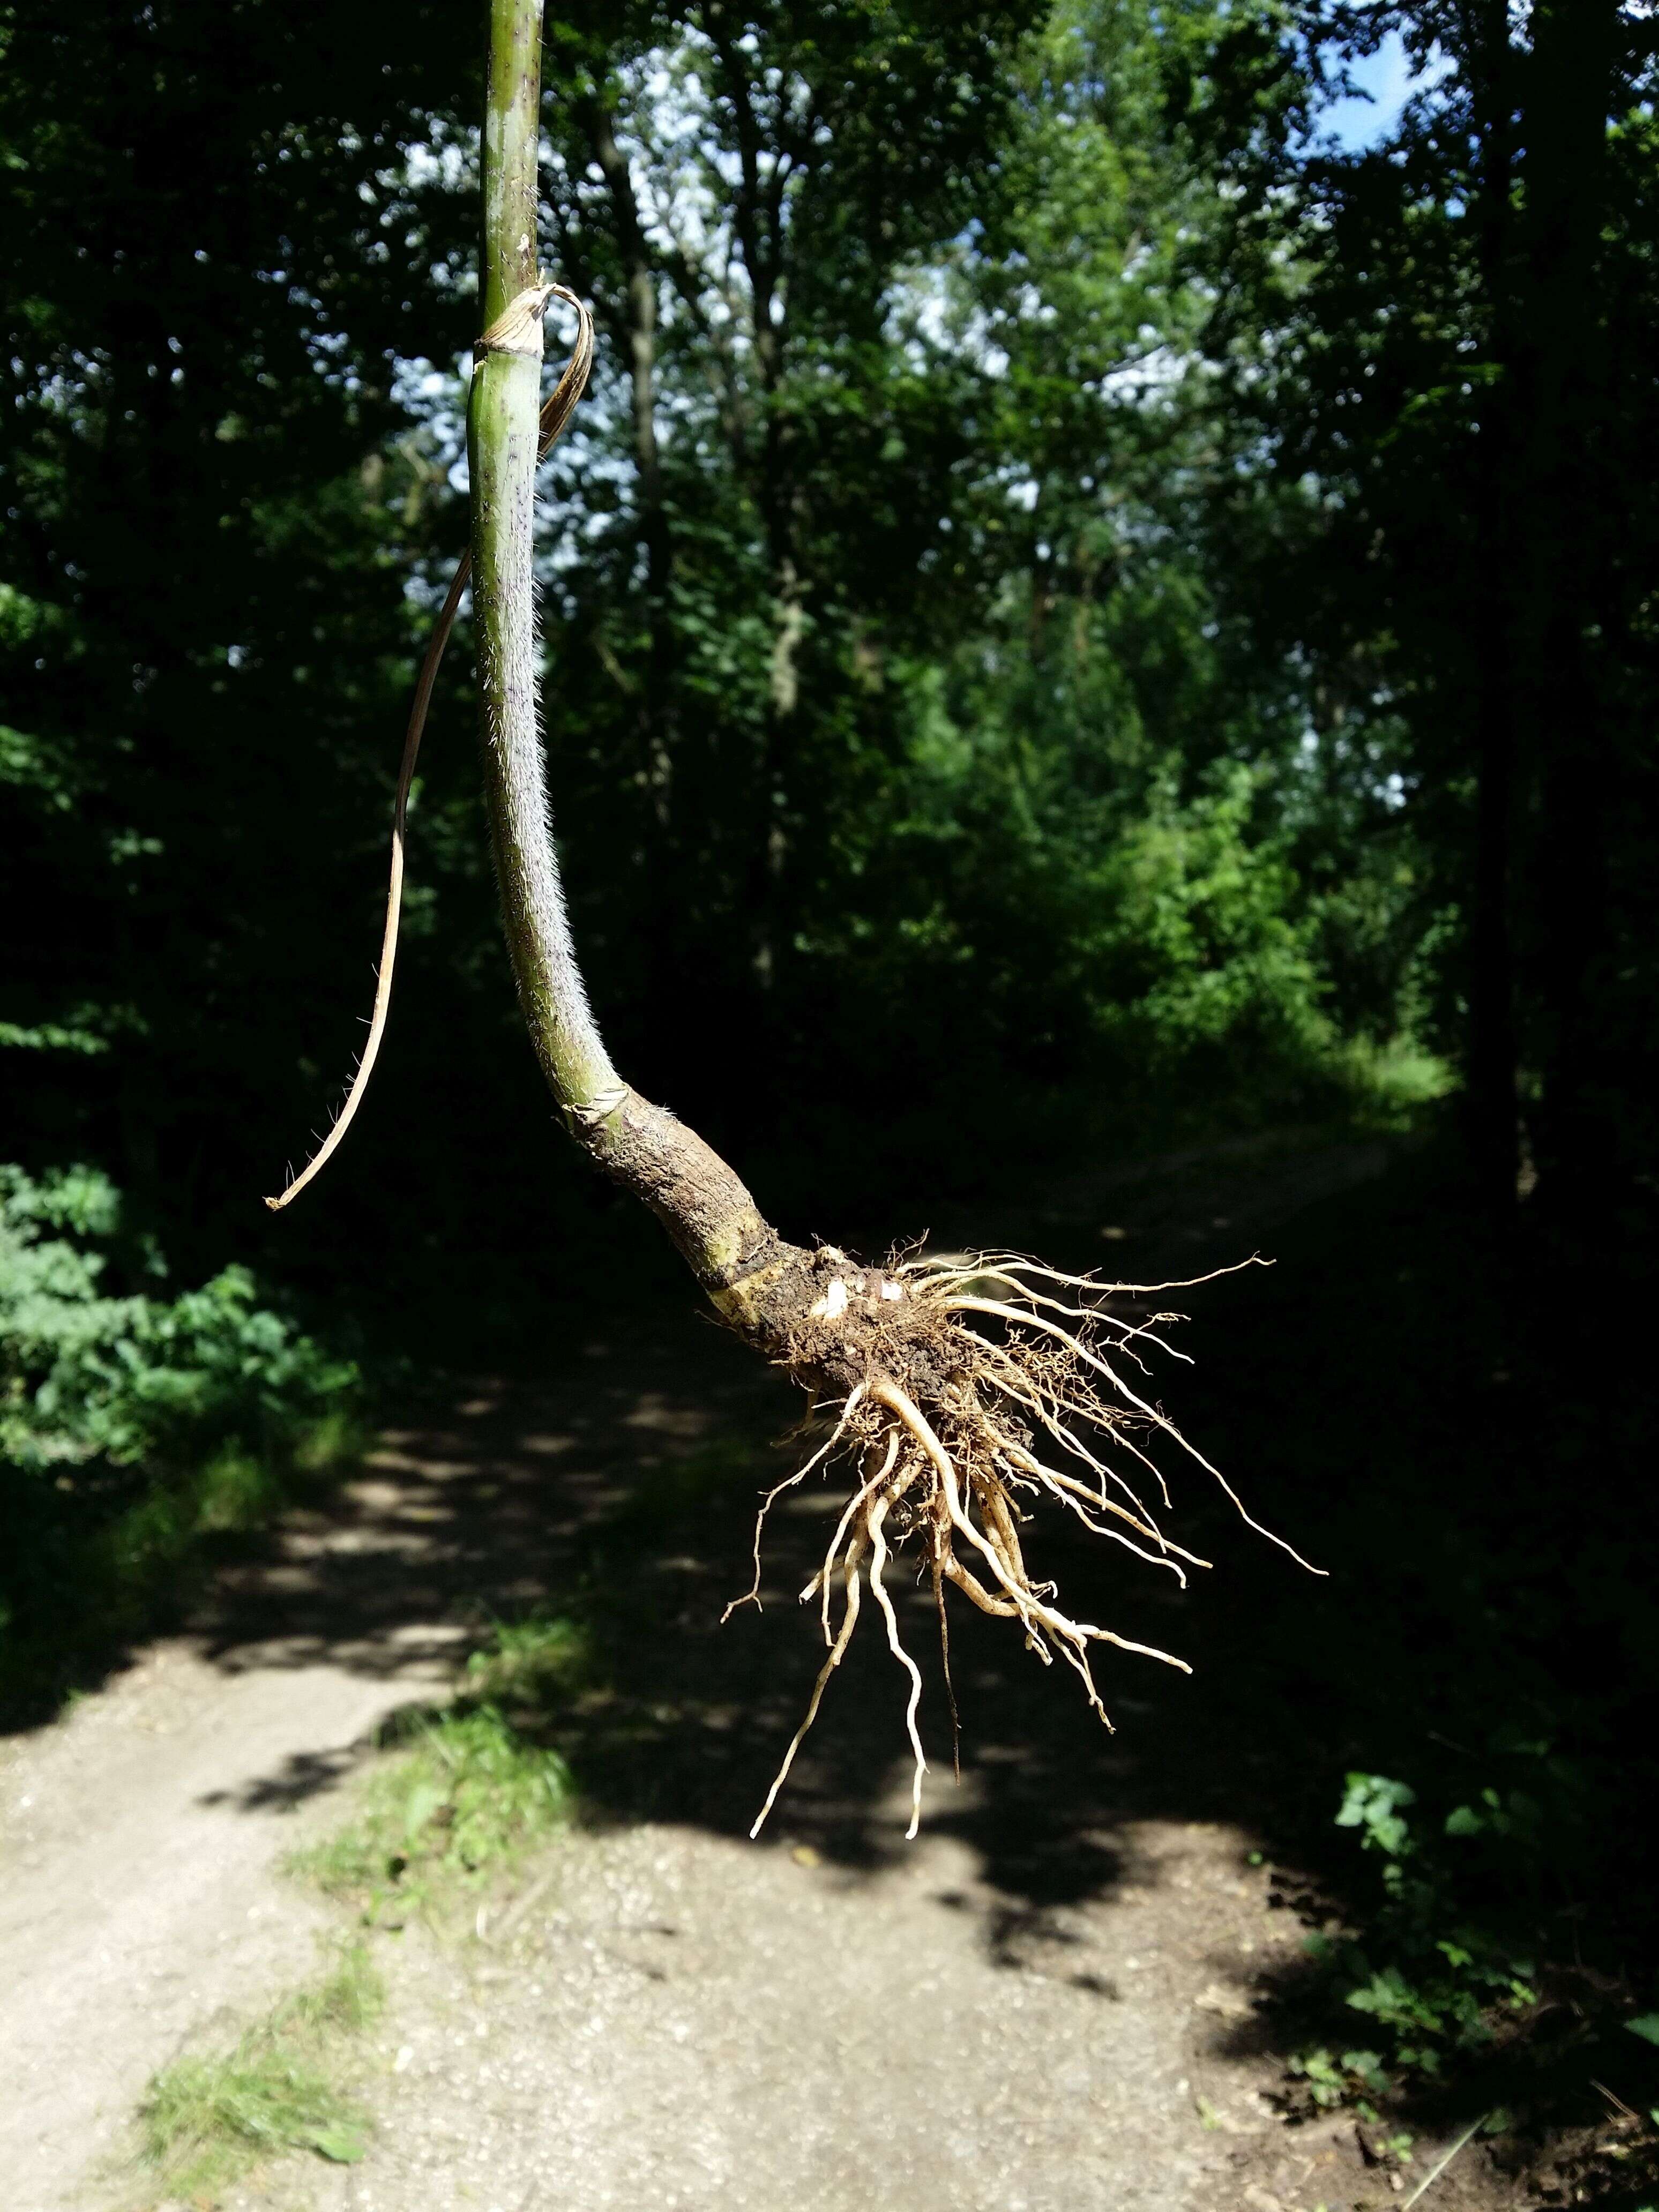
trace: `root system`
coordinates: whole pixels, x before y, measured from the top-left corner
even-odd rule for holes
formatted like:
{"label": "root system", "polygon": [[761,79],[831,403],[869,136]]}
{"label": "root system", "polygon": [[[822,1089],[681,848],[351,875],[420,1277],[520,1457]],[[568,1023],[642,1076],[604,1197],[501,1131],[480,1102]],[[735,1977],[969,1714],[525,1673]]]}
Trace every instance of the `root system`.
{"label": "root system", "polygon": [[1185,1585],[1187,1570],[1208,1565],[1166,1535],[1158,1519],[1170,1500],[1147,1445],[1164,1437],[1206,1469],[1249,1522],[1234,1492],[1135,1382],[1150,1387],[1147,1350],[1183,1358],[1158,1332],[1181,1316],[1160,1311],[1124,1319],[1108,1303],[1121,1293],[1141,1302],[1192,1285],[1124,1285],[1063,1273],[1016,1254],[897,1256],[883,1268],[861,1268],[832,1247],[808,1254],[793,1249],[720,1303],[732,1322],[810,1392],[830,1433],[803,1466],[766,1495],[756,1521],[753,1584],[726,1613],[759,1600],[764,1522],[778,1498],[817,1470],[844,1465],[853,1472],[848,1499],[801,1601],[815,1601],[826,1653],[804,1717],[750,1832],[757,1835],[772,1809],[855,1630],[866,1588],[909,1686],[905,1721],[914,1765],[908,1837],[916,1835],[927,1765],[918,1727],[922,1676],[902,1638],[890,1585],[898,1556],[908,1553],[932,1585],[949,1689],[947,1583],[981,1612],[1012,1621],[1045,1666],[1059,1656],[1078,1674],[1091,1708],[1111,1727],[1094,1674],[1095,1646],[1106,1645],[1189,1672],[1182,1658],[1071,1614],[1027,1564],[1022,1533],[1041,1506],[1053,1506]]}

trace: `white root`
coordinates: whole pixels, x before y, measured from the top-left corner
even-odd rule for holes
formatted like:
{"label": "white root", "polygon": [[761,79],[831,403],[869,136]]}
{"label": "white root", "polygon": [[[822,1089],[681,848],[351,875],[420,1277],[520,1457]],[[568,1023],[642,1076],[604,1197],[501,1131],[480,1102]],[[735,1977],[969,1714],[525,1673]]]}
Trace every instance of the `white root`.
{"label": "white root", "polygon": [[901,1644],[896,1613],[882,1577],[888,1554],[883,1524],[893,1498],[884,1496],[878,1499],[869,1516],[868,1525],[872,1554],[870,1574],[871,1589],[884,1614],[890,1650],[910,1675],[911,1689],[906,1712],[906,1725],[914,1756],[911,1816],[905,1840],[913,1840],[918,1833],[922,1781],[927,1769],[916,1720],[922,1689],[921,1676],[915,1661]]}
{"label": "white root", "polygon": [[881,1487],[890,1474],[902,1440],[896,1431],[889,1439],[888,1451],[878,1471],[854,1498],[843,1513],[826,1553],[823,1566],[801,1594],[801,1601],[807,1601],[821,1583],[823,1591],[822,1621],[825,1644],[831,1641],[829,1617],[830,1589],[834,1559],[854,1515]]}
{"label": "white root", "polygon": [[817,1677],[805,1716],[792,1740],[761,1810],[750,1831],[750,1840],[757,1838],[789,1773],[800,1747],[815,1721],[830,1675],[840,1664],[856,1625],[860,1606],[860,1577],[858,1563],[862,1538],[855,1534],[848,1551],[846,1565],[847,1604],[841,1631]]}
{"label": "white root", "polygon": [[734,1611],[751,1601],[760,1609],[759,1590],[761,1574],[760,1547],[765,1519],[778,1495],[799,1484],[817,1465],[825,1459],[843,1436],[866,1386],[856,1383],[849,1394],[831,1437],[801,1468],[767,1492],[757,1516],[753,1542],[754,1577],[750,1589],[728,1603],[722,1613],[720,1626],[725,1626]]}
{"label": "white root", "polygon": [[954,1272],[966,1277],[999,1271],[1032,1275],[1063,1286],[1084,1290],[1096,1296],[1157,1296],[1164,1292],[1196,1287],[1250,1267],[1272,1265],[1255,1255],[1242,1261],[1230,1263],[1194,1278],[1146,1285],[1105,1281],[1095,1274],[1072,1275],[1016,1253],[998,1251],[975,1255],[970,1262],[946,1255],[908,1261],[898,1273],[924,1274]]}
{"label": "white root", "polygon": [[1032,1306],[1047,1310],[1076,1322],[1102,1326],[1118,1331],[1117,1347],[1122,1350],[1142,1337],[1181,1363],[1192,1365],[1192,1358],[1151,1333],[1158,1325],[1185,1318],[1176,1313],[1156,1313],[1142,1323],[1133,1323],[1101,1309],[1076,1307],[1036,1291],[1001,1267],[990,1267],[952,1275],[945,1279],[965,1284],[999,1282]]}
{"label": "white root", "polygon": [[1327,1571],[1312,1566],[1286,1541],[1254,1520],[1223,1474],[1189,1442],[1162,1413],[1138,1396],[1104,1360],[1070,1333],[1036,1314],[995,1301],[962,1296],[946,1301],[953,1310],[976,1310],[1018,1326],[1038,1330],[1060,1340],[1073,1354],[1104,1376],[1122,1396],[1166,1433],[1213,1476],[1247,1524],[1280,1548],[1310,1572],[1323,1577]]}
{"label": "white root", "polygon": [[938,1468],[944,1485],[952,1524],[982,1553],[1031,1633],[1039,1624],[1054,1637],[1065,1655],[1083,1675],[1091,1704],[1105,1718],[1105,1711],[1088,1669],[1085,1648],[1089,1641],[1100,1641],[1158,1660],[1185,1673],[1192,1672],[1188,1663],[1154,1647],[1143,1645],[1094,1625],[1072,1621],[1036,1595],[1030,1583],[1022,1586],[994,1547],[974,1525],[962,1506],[953,1464],[926,1418],[900,1388],[882,1377],[871,1385],[870,1395],[889,1406],[911,1429]]}
{"label": "white root", "polygon": [[[868,1364],[845,1399],[831,1435],[800,1470],[766,1493],[756,1522],[754,1585],[745,1597],[758,1601],[761,1532],[774,1501],[841,1448],[861,1459],[861,1472],[801,1601],[817,1598],[827,1656],[751,1834],[759,1834],[853,1637],[865,1583],[884,1617],[889,1646],[910,1680],[904,1721],[914,1761],[908,1840],[917,1835],[926,1761],[918,1723],[923,1678],[903,1640],[887,1576],[896,1546],[920,1534],[944,1639],[947,1581],[982,1613],[1018,1622],[1028,1646],[1045,1666],[1059,1655],[1080,1676],[1091,1708],[1112,1726],[1092,1674],[1091,1646],[1102,1644],[1191,1673],[1180,1657],[1061,1611],[1054,1583],[1037,1580],[1025,1561],[1020,1531],[1036,1501],[1049,1498],[1089,1529],[1177,1577],[1209,1563],[1165,1537],[1136,1487],[1111,1461],[1121,1451],[1146,1469],[1165,1508],[1170,1501],[1160,1471],[1135,1435],[1160,1429],[1212,1475],[1243,1520],[1306,1566],[1293,1547],[1255,1521],[1224,1479],[1160,1411],[1127,1385],[1109,1352],[1145,1367],[1139,1344],[1186,1358],[1154,1332],[1181,1316],[1158,1311],[1135,1322],[1103,1310],[1097,1302],[1115,1289],[1148,1297],[1236,1272],[1224,1267],[1182,1285],[1115,1285],[1048,1268],[1014,1254],[889,1260],[884,1275],[834,1281],[811,1307],[811,1321],[836,1329],[832,1374],[864,1337]],[[830,1619],[837,1577],[846,1594],[839,1628]],[[894,1508],[911,1496],[899,1537],[889,1537]],[[1080,1473],[1047,1463],[1048,1438]],[[998,1325],[993,1334],[970,1325],[979,1316]]]}
{"label": "white root", "polygon": [[[1117,1543],[1148,1564],[1171,1572],[1184,1589],[1188,1580],[1176,1559],[1145,1550],[1117,1530],[1100,1524],[1086,1511],[1083,1499],[1101,1510],[1116,1515],[1170,1553],[1178,1549],[1144,1526],[1125,1510],[1099,1498],[1073,1480],[1033,1459],[1011,1443],[1004,1443],[1010,1458],[999,1460],[1012,1479],[1022,1480],[1028,1488],[1047,1487],[1053,1491],[1062,1505],[1073,1513],[1091,1533]],[[1021,1463],[1035,1471],[1041,1482],[1016,1472]]]}

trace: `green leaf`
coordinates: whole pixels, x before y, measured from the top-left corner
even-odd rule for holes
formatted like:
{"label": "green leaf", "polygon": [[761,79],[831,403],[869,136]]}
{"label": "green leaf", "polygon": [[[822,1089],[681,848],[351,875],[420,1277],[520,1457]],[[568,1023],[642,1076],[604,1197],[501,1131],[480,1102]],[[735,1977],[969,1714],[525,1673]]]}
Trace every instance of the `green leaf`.
{"label": "green leaf", "polygon": [[1357,1771],[1347,1774],[1345,1797],[1334,1820],[1337,1826],[1363,1829],[1364,1848],[1380,1850],[1387,1857],[1397,1859],[1407,1856],[1413,1850],[1408,1822],[1401,1816],[1402,1809],[1416,1803],[1416,1793],[1407,1784],[1383,1776]]}
{"label": "green leaf", "polygon": [[1650,2043],[1659,2045],[1659,2012],[1635,2017],[1625,2023],[1627,2031]]}

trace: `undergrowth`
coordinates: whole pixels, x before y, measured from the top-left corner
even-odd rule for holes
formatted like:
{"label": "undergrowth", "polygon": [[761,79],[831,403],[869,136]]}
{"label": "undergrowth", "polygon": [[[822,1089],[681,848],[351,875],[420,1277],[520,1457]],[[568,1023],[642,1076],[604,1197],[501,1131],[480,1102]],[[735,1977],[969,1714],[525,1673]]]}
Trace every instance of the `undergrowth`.
{"label": "undergrowth", "polygon": [[96,1170],[70,1167],[33,1177],[0,1164],[0,1709],[46,1705],[114,1642],[143,1632],[191,1586],[210,1539],[259,1525],[301,1484],[349,1461],[362,1446],[361,1376],[355,1364],[333,1357],[267,1304],[246,1269],[228,1267],[199,1289],[170,1296],[166,1263],[152,1240],[129,1229],[117,1189]]}
{"label": "undergrowth", "polygon": [[1464,1893],[1470,1868],[1456,1864],[1454,1854],[1462,1841],[1520,1844],[1507,1856],[1524,1859],[1543,1821],[1539,1799],[1522,1790],[1485,1790],[1474,1802],[1456,1806],[1445,1817],[1439,1835],[1422,1826],[1415,1789],[1397,1778],[1358,1771],[1350,1773],[1335,1824],[1358,1832],[1363,1848],[1380,1859],[1380,1891],[1362,1940],[1310,1937],[1308,1948],[1327,1975],[1332,1996],[1370,2024],[1371,2047],[1306,2050],[1291,2061],[1318,2106],[1385,2095],[1402,2080],[1440,2076],[1449,2061],[1490,2045],[1504,2024],[1538,2006],[1536,1957],[1521,1927],[1494,1925],[1493,1902],[1515,1899],[1513,1888],[1483,1883],[1485,1917],[1473,1915]]}
{"label": "undergrowth", "polygon": [[1312,1960],[1273,1980],[1273,2032],[1297,2069],[1285,2091],[1293,2112],[1347,2110],[1367,2127],[1455,2139],[1471,2122],[1492,2122],[1495,2158],[1516,2172],[1583,2143],[1613,2142],[1621,2208],[1659,2203],[1627,2187],[1659,2132],[1659,2050],[1632,2027],[1659,2014],[1650,1804],[1655,1796],[1654,1421],[1649,1312],[1659,1264],[1659,1219],[1600,1223],[1528,1213],[1498,1234],[1472,1203],[1449,1127],[1373,1183],[1312,1206],[1272,1237],[1272,1273],[1216,1288],[1205,1326],[1226,1332],[1225,1388],[1205,1401],[1211,1361],[1191,1385],[1195,1418],[1222,1464],[1248,1468],[1262,1517],[1294,1523],[1330,1577],[1281,1607],[1230,1598],[1210,1641],[1200,1640],[1212,1758],[1246,1746],[1214,1802],[1259,1804],[1285,1869],[1279,1902],[1318,1926]]}
{"label": "undergrowth", "polygon": [[1353,1832],[1378,1864],[1378,1885],[1358,1936],[1309,1938],[1328,1999],[1366,2024],[1352,2045],[1305,2045],[1290,2062],[1314,2106],[1349,2104],[1371,2119],[1379,2103],[1432,2094],[1444,2082],[1487,2085],[1492,2100],[1485,2124],[1492,2133],[1513,2124],[1506,2095],[1524,2101],[1571,2042],[1582,2063],[1598,2043],[1607,2054],[1595,2063],[1619,2084],[1615,2106],[1659,2124],[1659,2079],[1650,2047],[1659,2044],[1659,2012],[1634,2012],[1624,1984],[1560,1956],[1562,1924],[1580,1916],[1564,1877],[1579,1864],[1607,1792],[1586,1765],[1555,1754],[1547,1741],[1510,1736],[1494,1744],[1487,1762],[1504,1786],[1490,1783],[1449,1806],[1431,1809],[1408,1783],[1381,1774],[1351,1771],[1335,1824]]}
{"label": "undergrowth", "polygon": [[289,1856],[288,1871],[357,1906],[370,1924],[397,1925],[412,1915],[441,1914],[525,1851],[570,1822],[576,1793],[569,1769],[557,1750],[541,1740],[550,1707],[580,1689],[588,1672],[588,1644],[581,1629],[567,1619],[535,1618],[497,1627],[490,1644],[469,1661],[460,1696],[450,1708],[392,1721],[380,1739],[390,1757],[368,1782],[356,1820],[328,1839]]}
{"label": "undergrowth", "polygon": [[280,2154],[308,2151],[336,2163],[354,2163],[364,2154],[370,2129],[368,2114],[336,2081],[344,2045],[380,2016],[383,1991],[364,1946],[343,1950],[330,1973],[317,1987],[291,1995],[224,2051],[179,2057],[152,2077],[138,2112],[142,2157],[173,2194],[191,2203],[210,2202],[254,2166]]}

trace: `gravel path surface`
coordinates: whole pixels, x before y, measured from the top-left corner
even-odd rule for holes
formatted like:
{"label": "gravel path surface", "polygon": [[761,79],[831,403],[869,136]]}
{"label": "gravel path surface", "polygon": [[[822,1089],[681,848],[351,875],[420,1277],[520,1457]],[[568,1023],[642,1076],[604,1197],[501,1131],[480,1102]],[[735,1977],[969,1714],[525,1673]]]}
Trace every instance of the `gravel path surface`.
{"label": "gravel path surface", "polygon": [[873,2202],[932,2212],[1056,2212],[1079,2205],[1166,2212],[1235,2202],[1236,2154],[1282,2132],[1263,2097],[1261,2065],[1217,2055],[1229,2023],[1249,2012],[1250,1948],[1262,1942],[1263,1879],[1243,1879],[1241,1838],[1225,1830],[1152,1826],[1130,1835],[1138,1877],[1112,1899],[1008,1930],[1006,1899],[981,1882],[975,1853],[940,1837],[903,1852],[901,1801],[891,1808],[892,1862],[875,1873],[849,1873],[799,1846],[763,1849],[652,1825],[584,1842],[562,1865],[555,1899],[501,1959],[421,1945],[397,1970],[401,2066],[377,2094],[386,2148],[339,2192],[341,2204],[404,2212],[429,2205],[704,2208],[861,2212]]}

